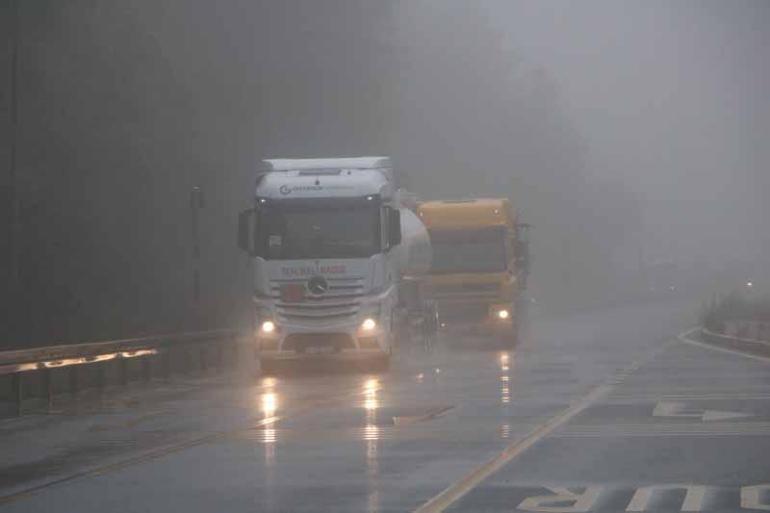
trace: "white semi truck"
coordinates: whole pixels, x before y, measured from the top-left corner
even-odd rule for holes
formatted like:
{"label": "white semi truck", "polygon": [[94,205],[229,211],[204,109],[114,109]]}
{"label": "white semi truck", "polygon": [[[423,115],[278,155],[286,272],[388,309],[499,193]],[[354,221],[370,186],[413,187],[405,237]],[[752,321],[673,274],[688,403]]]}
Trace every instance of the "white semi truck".
{"label": "white semi truck", "polygon": [[[389,364],[395,341],[404,324],[414,324],[415,312],[422,322],[424,305],[414,285],[430,268],[431,252],[427,231],[417,216],[402,204],[402,192],[396,189],[390,159],[383,157],[325,159],[284,159],[264,160],[257,177],[254,206],[239,215],[239,246],[252,257],[254,273],[253,294],[256,319],[256,339],[263,371],[271,372],[278,361],[308,358],[371,359],[384,368]],[[430,329],[432,325],[429,318],[424,324]],[[411,299],[408,310],[405,301]]]}

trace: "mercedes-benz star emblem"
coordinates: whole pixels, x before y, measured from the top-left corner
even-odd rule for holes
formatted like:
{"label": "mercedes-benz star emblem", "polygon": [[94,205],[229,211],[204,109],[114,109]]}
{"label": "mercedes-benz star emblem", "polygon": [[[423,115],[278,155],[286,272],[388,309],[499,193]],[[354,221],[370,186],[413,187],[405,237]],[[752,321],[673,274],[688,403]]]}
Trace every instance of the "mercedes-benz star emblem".
{"label": "mercedes-benz star emblem", "polygon": [[310,292],[315,295],[320,295],[325,293],[328,289],[328,282],[323,276],[317,275],[308,280],[307,287]]}

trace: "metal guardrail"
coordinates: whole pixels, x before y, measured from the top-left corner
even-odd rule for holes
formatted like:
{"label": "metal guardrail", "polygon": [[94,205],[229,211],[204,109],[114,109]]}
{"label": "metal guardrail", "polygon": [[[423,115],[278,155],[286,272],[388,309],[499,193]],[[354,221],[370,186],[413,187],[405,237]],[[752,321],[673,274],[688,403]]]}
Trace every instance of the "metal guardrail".
{"label": "metal guardrail", "polygon": [[740,352],[752,354],[764,357],[770,357],[770,341],[754,339],[741,338],[711,331],[702,327],[699,331],[699,336],[701,340],[710,344]]}
{"label": "metal guardrail", "polygon": [[756,344],[762,346],[766,346],[770,347],[770,340],[757,339],[751,338],[740,337],[712,331],[706,328],[702,328],[701,332],[703,336],[711,338],[715,338],[720,340],[724,340],[752,344]]}
{"label": "metal guardrail", "polygon": [[197,370],[205,371],[212,361],[217,370],[223,371],[228,350],[232,356],[230,360],[234,365],[237,361],[237,330],[222,330],[182,333],[69,345],[51,346],[0,352],[0,379],[6,382],[0,389],[8,387],[11,392],[0,398],[13,403],[12,414],[21,416],[24,400],[44,399],[50,409],[55,395],[64,391],[74,395],[84,388],[102,389],[110,385],[124,385],[135,380],[150,381],[154,374],[167,379],[175,372],[188,373],[192,371],[192,360],[197,359]]}

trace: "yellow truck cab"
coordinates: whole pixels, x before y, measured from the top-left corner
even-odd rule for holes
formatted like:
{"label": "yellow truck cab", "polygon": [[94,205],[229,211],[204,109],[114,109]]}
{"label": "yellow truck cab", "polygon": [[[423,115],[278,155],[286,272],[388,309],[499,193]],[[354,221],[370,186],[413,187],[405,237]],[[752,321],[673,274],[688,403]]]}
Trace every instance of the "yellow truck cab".
{"label": "yellow truck cab", "polygon": [[520,225],[509,200],[500,198],[423,202],[416,211],[429,232],[433,253],[430,283],[437,305],[440,327],[458,329],[495,337],[511,344],[515,343],[518,332],[519,313],[518,308],[519,298],[526,285],[528,258],[526,235],[527,225]]}

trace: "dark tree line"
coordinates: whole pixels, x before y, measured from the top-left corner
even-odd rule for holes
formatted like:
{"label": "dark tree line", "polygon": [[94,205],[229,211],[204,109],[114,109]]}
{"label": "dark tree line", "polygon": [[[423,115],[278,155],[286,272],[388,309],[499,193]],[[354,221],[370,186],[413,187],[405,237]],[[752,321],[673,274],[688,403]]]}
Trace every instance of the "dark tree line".
{"label": "dark tree line", "polygon": [[[600,274],[627,217],[627,201],[605,202],[608,185],[588,181],[582,143],[561,110],[558,88],[545,72],[525,67],[489,27],[483,15],[468,2],[351,0],[226,1],[184,0],[113,2],[35,0],[19,2],[18,191],[21,227],[19,285],[14,291],[8,272],[4,272],[0,342],[5,347],[131,336],[143,333],[246,324],[249,306],[247,262],[234,246],[235,214],[248,203],[256,160],[269,156],[392,154],[418,194],[429,197],[509,193],[538,227],[535,268],[544,294],[559,292],[566,276],[577,288]],[[2,96],[0,119],[2,269],[9,269],[10,242],[9,125],[11,32],[10,0],[2,0]],[[201,213],[201,306],[193,308],[190,190],[201,186],[207,203]]]}

